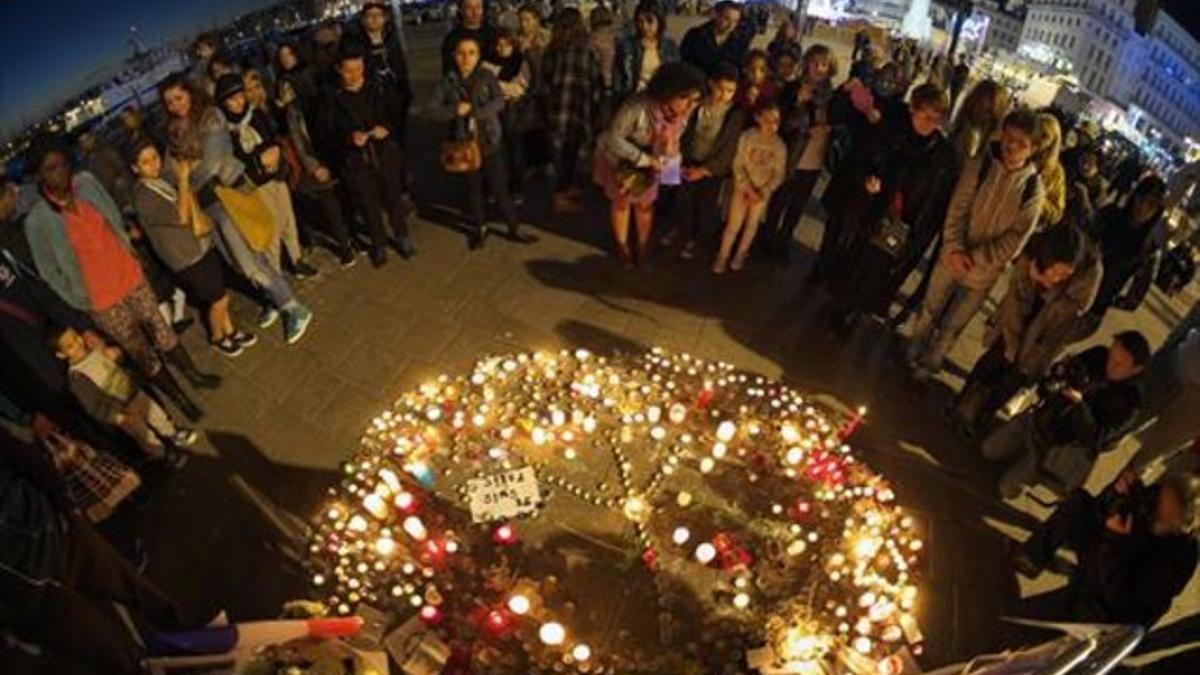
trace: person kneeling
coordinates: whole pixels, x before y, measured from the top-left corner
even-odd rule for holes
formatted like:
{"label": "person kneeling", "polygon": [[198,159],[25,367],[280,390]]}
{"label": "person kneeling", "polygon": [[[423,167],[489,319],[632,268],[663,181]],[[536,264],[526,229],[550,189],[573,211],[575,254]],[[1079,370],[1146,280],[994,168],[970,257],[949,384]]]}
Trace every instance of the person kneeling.
{"label": "person kneeling", "polygon": [[69,364],[68,373],[69,390],[85,411],[99,422],[116,426],[126,433],[149,457],[163,461],[174,467],[180,467],[186,462],[187,456],[179,451],[179,447],[191,445],[197,438],[197,433],[193,430],[176,425],[167,412],[145,391],[137,386],[131,376],[115,359],[120,352],[103,345],[90,347],[79,333],[71,328],[64,328],[53,337],[57,356]]}
{"label": "person kneeling", "polygon": [[1133,417],[1141,403],[1141,393],[1136,381],[1150,356],[1150,348],[1144,336],[1135,330],[1116,334],[1109,348],[1098,346],[1067,358],[1053,365],[1040,384],[1040,403],[1032,409],[1012,419],[989,436],[983,443],[982,454],[991,461],[1016,461],[1002,477],[998,488],[1002,497],[1009,499],[1019,496],[1024,488],[1047,478],[1055,491],[1067,492],[1081,484],[1089,473],[1098,451],[1108,439],[1123,429]]}
{"label": "person kneeling", "polygon": [[1067,592],[1066,619],[1082,622],[1136,624],[1149,630],[1169,609],[1175,596],[1183,590],[1194,573],[1198,558],[1197,542],[1193,534],[1198,486],[1195,478],[1176,474],[1151,487],[1141,484],[1133,472],[1126,472],[1096,497],[1078,488],[1058,509],[1017,551],[1012,562],[1020,574],[1034,578],[1051,562],[1059,546],[1068,545],[1078,554],[1078,564],[1070,576]]}

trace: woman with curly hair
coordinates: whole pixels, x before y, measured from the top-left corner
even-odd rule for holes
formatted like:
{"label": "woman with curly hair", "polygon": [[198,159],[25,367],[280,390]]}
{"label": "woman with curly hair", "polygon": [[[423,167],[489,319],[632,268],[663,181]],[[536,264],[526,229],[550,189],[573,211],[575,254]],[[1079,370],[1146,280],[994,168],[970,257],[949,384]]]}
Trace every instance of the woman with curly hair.
{"label": "woman with curly hair", "polygon": [[679,62],[661,66],[644,91],[629,98],[619,110],[608,130],[599,137],[593,175],[611,202],[611,223],[618,257],[628,266],[634,262],[628,239],[631,208],[636,220],[638,261],[643,264],[647,261],[649,244],[653,226],[653,208],[664,169],[672,167],[678,172],[681,159],[680,139],[685,126],[705,84],[704,74],[693,66]]}

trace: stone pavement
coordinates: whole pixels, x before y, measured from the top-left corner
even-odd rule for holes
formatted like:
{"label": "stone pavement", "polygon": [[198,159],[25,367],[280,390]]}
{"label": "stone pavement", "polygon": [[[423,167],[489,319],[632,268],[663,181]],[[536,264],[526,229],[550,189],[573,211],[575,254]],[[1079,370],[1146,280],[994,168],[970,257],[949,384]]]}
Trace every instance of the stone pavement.
{"label": "stone pavement", "polygon": [[[295,346],[283,345],[279,327],[261,332],[261,342],[234,361],[206,349],[196,329],[186,339],[202,365],[225,375],[223,388],[203,395],[206,437],[187,466],[175,475],[150,477],[159,485],[154,503],[112,525],[143,534],[152,557],[148,574],[193,607],[227,608],[234,619],[274,616],[283,600],[304,595],[304,574],[295,561],[303,554],[302,528],[368,421],[400,393],[441,372],[461,370],[486,353],[582,346],[601,351],[666,347],[732,363],[871,410],[855,442],[864,458],[895,481],[900,502],[929,523],[929,554],[920,612],[927,639],[927,664],[939,664],[1029,638],[999,624],[996,617],[1027,609],[1005,557],[1005,537],[983,518],[1027,529],[1035,522],[1021,507],[1000,502],[993,491],[997,473],[945,423],[939,411],[951,392],[943,383],[921,388],[909,383],[892,355],[899,343],[880,326],[868,323],[842,341],[824,331],[822,292],[802,283],[811,259],[805,247],[785,269],[754,261],[743,273],[714,278],[704,258],[689,262],[658,261],[648,269],[624,270],[609,257],[605,203],[592,194],[585,215],[561,220],[549,216],[546,180],[532,185],[524,215],[541,240],[521,247],[494,236],[483,251],[471,253],[452,216],[465,197],[435,166],[436,130],[421,124],[413,130],[415,189],[422,211],[412,230],[419,256],[374,271],[363,258],[353,270],[338,270],[331,256],[321,255],[322,276],[297,286],[316,314],[308,335]],[[1159,342],[1185,305],[1154,297],[1140,313],[1115,317],[1106,329],[1134,324]],[[409,36],[416,74],[433,73],[436,48],[432,32]],[[964,368],[977,354],[981,323],[975,322],[953,357]],[[820,219],[807,217],[801,229],[801,243],[810,246],[820,237]],[[242,325],[252,325],[256,307],[239,297],[234,307]],[[1117,458],[1097,472],[1115,472]]]}

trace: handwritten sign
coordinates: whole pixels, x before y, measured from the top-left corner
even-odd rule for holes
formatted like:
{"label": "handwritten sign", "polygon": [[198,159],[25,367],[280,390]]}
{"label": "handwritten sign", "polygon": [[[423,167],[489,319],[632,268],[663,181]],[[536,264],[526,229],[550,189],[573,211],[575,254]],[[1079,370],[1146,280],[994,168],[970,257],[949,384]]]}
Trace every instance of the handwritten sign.
{"label": "handwritten sign", "polygon": [[502,472],[481,478],[467,480],[467,492],[473,521],[477,523],[506,519],[534,512],[541,500],[540,489],[533,467],[526,467],[519,469]]}

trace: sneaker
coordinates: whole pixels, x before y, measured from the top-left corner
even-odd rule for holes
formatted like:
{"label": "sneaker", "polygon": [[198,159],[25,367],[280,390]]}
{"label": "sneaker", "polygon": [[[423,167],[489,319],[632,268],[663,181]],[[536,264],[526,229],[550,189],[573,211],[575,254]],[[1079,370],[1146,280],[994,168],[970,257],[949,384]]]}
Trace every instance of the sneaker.
{"label": "sneaker", "polygon": [[411,260],[416,254],[416,250],[410,238],[406,236],[394,240],[394,245],[398,253],[406,260]]}
{"label": "sneaker", "polygon": [[722,261],[719,260],[713,263],[712,272],[715,274],[723,274],[726,270],[726,264]]}
{"label": "sneaker", "polygon": [[269,305],[263,307],[258,319],[258,327],[265,329],[271,327],[278,321],[280,315],[278,310],[274,307]]}
{"label": "sneaker", "polygon": [[257,335],[242,331],[236,331],[230,335],[226,336],[242,347],[250,347],[255,345],[258,341]]}
{"label": "sneaker", "polygon": [[688,240],[683,246],[680,252],[680,259],[689,260],[694,258],[696,253],[696,242],[693,240]]}
{"label": "sneaker", "polygon": [[746,257],[745,255],[736,255],[728,267],[733,271],[741,271],[745,265]]}
{"label": "sneaker", "polygon": [[526,200],[525,196],[523,192],[512,192],[512,200],[515,206],[519,207],[524,205]]}
{"label": "sneaker", "polygon": [[346,269],[354,266],[357,261],[357,257],[352,246],[348,245],[342,249],[338,256],[338,261],[341,268]]}
{"label": "sneaker", "polygon": [[319,273],[317,269],[305,261],[302,260],[297,262],[293,266],[293,276],[299,280],[303,280],[316,277]]}
{"label": "sneaker", "polygon": [[211,343],[212,347],[219,352],[228,357],[235,357],[240,355],[243,351],[243,345],[239,343],[229,335],[221,340]]}
{"label": "sneaker", "polygon": [[287,344],[293,344],[301,339],[305,333],[309,324],[312,320],[313,314],[310,310],[302,305],[292,310],[288,311],[284,317],[284,326],[285,340]]}
{"label": "sneaker", "polygon": [[387,252],[382,248],[375,248],[370,253],[370,261],[374,269],[378,269],[384,266],[387,261]]}
{"label": "sneaker", "polygon": [[172,328],[177,335],[183,335],[196,321],[191,317],[184,317],[179,320],[172,323]]}
{"label": "sneaker", "polygon": [[171,440],[176,446],[183,447],[190,447],[198,440],[199,436],[197,432],[193,429],[187,428],[178,428]]}

